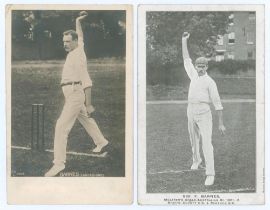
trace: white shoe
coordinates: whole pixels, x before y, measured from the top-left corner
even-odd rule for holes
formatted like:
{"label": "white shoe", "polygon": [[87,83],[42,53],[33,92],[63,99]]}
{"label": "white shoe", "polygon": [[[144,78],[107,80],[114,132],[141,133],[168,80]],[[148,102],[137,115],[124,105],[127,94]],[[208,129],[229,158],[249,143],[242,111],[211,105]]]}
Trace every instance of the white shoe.
{"label": "white shoe", "polygon": [[200,161],[196,162],[193,163],[191,167],[191,170],[197,170],[202,161],[201,159]]}
{"label": "white shoe", "polygon": [[55,176],[60,172],[65,169],[65,165],[63,164],[54,164],[52,168],[45,174],[45,177],[53,177]]}
{"label": "white shoe", "polygon": [[209,176],[207,176],[205,182],[205,186],[210,186],[214,184],[215,176],[211,175]]}
{"label": "white shoe", "polygon": [[109,143],[106,139],[102,144],[98,144],[92,151],[92,152],[97,153],[101,152],[101,150]]}

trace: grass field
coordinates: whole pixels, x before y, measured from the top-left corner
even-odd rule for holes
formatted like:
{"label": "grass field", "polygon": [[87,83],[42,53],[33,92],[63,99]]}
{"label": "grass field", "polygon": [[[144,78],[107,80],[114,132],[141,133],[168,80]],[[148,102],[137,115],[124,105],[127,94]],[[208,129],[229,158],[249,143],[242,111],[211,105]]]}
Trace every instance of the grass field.
{"label": "grass field", "polygon": [[[80,176],[102,175],[105,176],[125,176],[125,167],[125,108],[125,61],[121,60],[103,59],[88,61],[88,70],[91,76],[93,82],[92,95],[92,100],[93,104],[96,109],[92,116],[97,122],[104,135],[111,143],[109,150],[108,156],[104,158],[80,156],[68,155],[65,172],[78,172]],[[62,69],[64,61],[17,61],[12,64],[12,94],[11,98],[12,108],[12,146],[30,147],[31,135],[31,104],[37,103],[41,103],[45,105],[45,149],[53,149],[53,141],[55,124],[61,112],[64,103],[64,99],[60,85]],[[12,149],[11,165],[12,176],[42,176],[48,170],[52,163],[53,153],[25,150]],[[87,134],[82,126],[77,121],[70,133],[69,137],[67,150],[76,152],[89,153],[94,146],[92,139]]]}
{"label": "grass field", "polygon": [[255,103],[224,103],[224,123],[227,129],[226,136],[220,136],[217,126],[217,115],[213,110],[213,142],[215,159],[216,177],[215,185],[208,187],[204,187],[205,172],[203,169],[194,171],[189,170],[192,163],[191,156],[191,148],[188,134],[186,110],[187,104],[174,104],[170,105],[148,104],[147,107],[147,192],[151,193],[212,192],[228,192],[232,191],[251,192],[255,190],[255,171],[256,167],[255,162],[256,156],[255,152],[256,148],[256,142]]}

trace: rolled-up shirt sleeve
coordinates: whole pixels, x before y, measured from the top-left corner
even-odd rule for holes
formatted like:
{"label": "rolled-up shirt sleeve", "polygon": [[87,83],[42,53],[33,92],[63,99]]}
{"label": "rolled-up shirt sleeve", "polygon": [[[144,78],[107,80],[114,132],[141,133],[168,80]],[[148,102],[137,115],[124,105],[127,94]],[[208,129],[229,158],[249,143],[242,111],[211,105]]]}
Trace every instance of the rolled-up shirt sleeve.
{"label": "rolled-up shirt sleeve", "polygon": [[190,79],[191,79],[195,76],[198,76],[197,72],[193,64],[191,59],[190,58],[186,58],[185,60],[184,58],[184,64],[185,70]]}
{"label": "rolled-up shirt sleeve", "polygon": [[218,91],[216,83],[212,80],[209,84],[209,92],[211,100],[215,108],[215,110],[223,110],[223,108],[220,97]]}
{"label": "rolled-up shirt sleeve", "polygon": [[84,62],[83,61],[80,69],[80,78],[82,83],[83,89],[84,89],[88,87],[92,87],[92,81],[88,73],[87,68],[87,61]]}
{"label": "rolled-up shirt sleeve", "polygon": [[81,77],[82,75],[81,80],[83,88],[84,89],[88,87],[92,87],[92,79],[91,81],[90,77],[88,73],[84,71],[83,73],[82,71]]}
{"label": "rolled-up shirt sleeve", "polygon": [[82,82],[82,86],[84,90],[85,88],[93,86],[92,85],[92,81],[89,75],[87,68],[87,60],[84,52],[82,48],[80,51],[80,53],[78,53],[77,61],[76,63],[78,64],[77,68],[76,68],[79,74],[80,81]]}

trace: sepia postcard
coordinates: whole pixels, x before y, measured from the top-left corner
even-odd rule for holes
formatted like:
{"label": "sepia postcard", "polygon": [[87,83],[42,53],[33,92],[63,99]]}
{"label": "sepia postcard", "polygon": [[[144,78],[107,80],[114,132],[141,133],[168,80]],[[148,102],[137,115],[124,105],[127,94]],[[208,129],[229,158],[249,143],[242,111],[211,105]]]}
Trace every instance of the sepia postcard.
{"label": "sepia postcard", "polygon": [[264,93],[264,5],[140,5],[138,13],[138,114],[138,204],[180,205],[224,205],[265,204],[264,145],[264,110],[265,106]]}
{"label": "sepia postcard", "polygon": [[133,125],[132,60],[133,56],[132,31],[132,5],[50,5],[46,4],[32,5],[6,5],[6,91],[7,125],[7,196],[8,204],[131,204],[133,200]]}

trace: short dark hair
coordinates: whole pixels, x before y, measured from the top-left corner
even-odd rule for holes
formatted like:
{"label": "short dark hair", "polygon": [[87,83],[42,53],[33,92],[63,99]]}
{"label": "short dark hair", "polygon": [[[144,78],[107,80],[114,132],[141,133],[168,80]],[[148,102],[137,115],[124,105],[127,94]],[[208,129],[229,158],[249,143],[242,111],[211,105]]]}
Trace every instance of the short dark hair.
{"label": "short dark hair", "polygon": [[68,30],[64,32],[63,33],[64,37],[66,35],[71,35],[72,36],[72,40],[78,40],[78,35],[76,31],[72,30]]}

